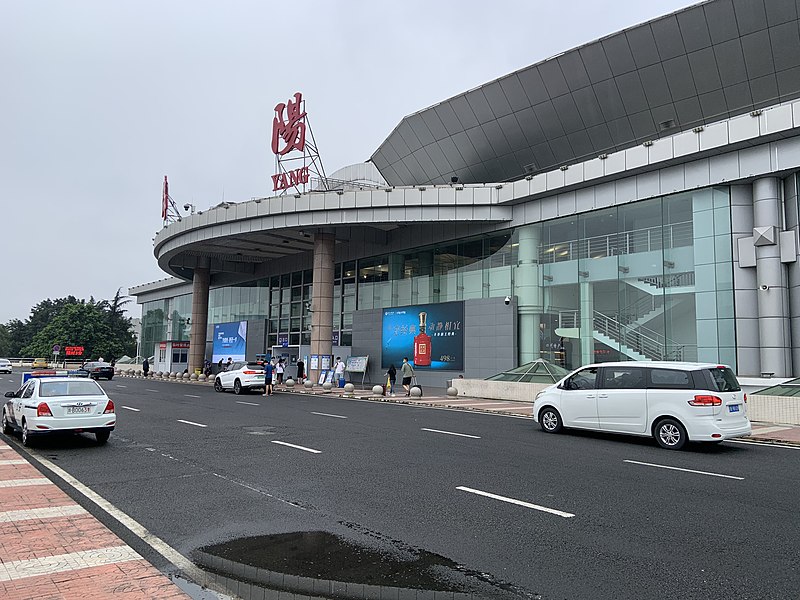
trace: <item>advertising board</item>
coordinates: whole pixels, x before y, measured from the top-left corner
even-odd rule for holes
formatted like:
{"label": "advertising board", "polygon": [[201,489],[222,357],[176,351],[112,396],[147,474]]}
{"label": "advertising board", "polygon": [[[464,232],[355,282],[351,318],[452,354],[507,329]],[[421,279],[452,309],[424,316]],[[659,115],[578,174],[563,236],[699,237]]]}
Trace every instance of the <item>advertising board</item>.
{"label": "advertising board", "polygon": [[444,303],[410,306],[384,309],[382,319],[382,368],[388,368],[392,363],[398,368],[406,356],[416,369],[429,370],[464,370],[464,302],[448,302]]}
{"label": "advertising board", "polygon": [[221,359],[225,362],[229,357],[234,361],[242,361],[246,359],[246,351],[247,321],[240,321],[238,322],[214,324],[213,351],[212,362],[216,363]]}

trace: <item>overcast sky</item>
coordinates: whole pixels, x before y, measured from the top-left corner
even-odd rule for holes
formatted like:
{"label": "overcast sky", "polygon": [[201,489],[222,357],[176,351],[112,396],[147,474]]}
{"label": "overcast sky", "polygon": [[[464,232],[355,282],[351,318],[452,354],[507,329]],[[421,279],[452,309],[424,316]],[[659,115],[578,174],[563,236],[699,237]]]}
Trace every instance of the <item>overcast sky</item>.
{"label": "overcast sky", "polygon": [[225,200],[236,202],[270,194],[274,160],[269,150],[273,106],[301,90],[327,172],[368,159],[403,116],[548,57],[619,30],[692,4],[685,0],[567,0],[563,1],[445,0],[268,2],[264,1],[60,1],[0,0],[0,242],[3,288],[0,298],[0,322],[27,317],[31,306],[43,299],[67,296],[111,298],[118,289],[164,278],[151,251],[153,234],[161,227],[160,198],[163,175],[169,175],[171,195],[179,205],[192,202],[201,210]]}

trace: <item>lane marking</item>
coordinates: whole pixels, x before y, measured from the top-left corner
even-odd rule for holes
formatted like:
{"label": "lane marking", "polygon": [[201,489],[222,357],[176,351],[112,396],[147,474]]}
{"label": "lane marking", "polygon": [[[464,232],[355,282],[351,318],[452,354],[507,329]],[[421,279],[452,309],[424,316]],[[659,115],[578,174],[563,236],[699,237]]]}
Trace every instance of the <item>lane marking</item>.
{"label": "lane marking", "polygon": [[311,453],[317,454],[321,453],[321,451],[289,443],[281,441],[276,440],[272,440],[271,443],[277,444],[297,449],[305,451]]}
{"label": "lane marking", "polygon": [[791,445],[787,444],[776,443],[772,443],[766,440],[762,441],[755,441],[733,440],[726,440],[726,442],[731,443],[743,444],[748,445],[753,445],[765,447],[771,447],[789,449],[800,450],[800,446]]}
{"label": "lane marking", "polygon": [[184,394],[185,397],[197,398],[201,398],[201,396],[189,394]]}
{"label": "lane marking", "polygon": [[311,412],[311,414],[328,417],[343,419],[348,419],[348,417],[339,415],[325,413],[315,412]]}
{"label": "lane marking", "polygon": [[450,435],[454,436],[465,437],[475,439],[481,439],[481,437],[479,436],[453,432],[426,428],[421,428],[422,431],[432,432],[437,433]]}
{"label": "lane marking", "polygon": [[0,466],[12,465],[16,465],[27,464],[28,461],[27,461],[23,459],[9,459],[7,460],[0,460]]}
{"label": "lane marking", "polygon": [[127,386],[125,385],[120,385],[118,383],[116,387],[121,388],[127,388]]}
{"label": "lane marking", "polygon": [[[149,531],[142,525],[82,483],[48,459],[37,455],[34,459],[43,465],[85,497],[107,513],[176,567],[181,570],[191,579],[197,582],[205,581],[205,573],[190,560]],[[54,485],[48,479],[44,479],[47,483]],[[4,482],[0,482],[1,487]]]}
{"label": "lane marking", "polygon": [[32,509],[16,510],[0,512],[0,523],[6,523],[27,520],[34,520],[63,517],[88,514],[88,512],[80,506],[76,504],[59,506]]}
{"label": "lane marking", "polygon": [[745,479],[742,477],[702,471],[671,466],[637,461],[629,460],[622,460],[626,463],[652,467],[698,474],[731,479],[743,481]]}
{"label": "lane marking", "polygon": [[236,401],[237,404],[240,404],[254,406],[260,406],[260,404],[256,403],[249,402],[243,401]]}
{"label": "lane marking", "polygon": [[158,393],[161,390],[146,389],[146,391]]}
{"label": "lane marking", "polygon": [[513,504],[559,516],[566,518],[570,518],[576,516],[574,514],[542,506],[503,496],[498,495],[475,489],[462,486],[457,486],[457,490],[463,491]]}
{"label": "lane marking", "polygon": [[65,554],[25,560],[9,561],[0,564],[0,581],[12,581],[31,577],[108,565],[124,562],[142,560],[141,556],[128,546],[119,546],[115,547],[88,550]]}
{"label": "lane marking", "polygon": [[45,478],[30,478],[28,479],[20,479],[12,480],[0,481],[0,488],[21,487],[26,486],[45,485],[52,484],[49,479]]}
{"label": "lane marking", "polygon": [[140,409],[135,408],[123,405],[122,408],[128,410],[138,412],[140,412]]}
{"label": "lane marking", "polygon": [[186,420],[179,419],[176,421],[183,423],[204,428],[208,427],[207,426],[207,425],[194,422]]}

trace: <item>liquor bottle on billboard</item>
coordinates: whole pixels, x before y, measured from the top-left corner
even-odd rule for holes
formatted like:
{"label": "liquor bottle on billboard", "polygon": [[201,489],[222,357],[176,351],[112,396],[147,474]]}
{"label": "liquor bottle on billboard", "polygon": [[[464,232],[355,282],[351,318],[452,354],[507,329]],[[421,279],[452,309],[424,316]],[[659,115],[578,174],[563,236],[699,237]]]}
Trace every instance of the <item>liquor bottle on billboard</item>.
{"label": "liquor bottle on billboard", "polygon": [[431,337],[426,333],[427,325],[427,312],[420,312],[419,334],[414,337],[414,366],[431,366]]}

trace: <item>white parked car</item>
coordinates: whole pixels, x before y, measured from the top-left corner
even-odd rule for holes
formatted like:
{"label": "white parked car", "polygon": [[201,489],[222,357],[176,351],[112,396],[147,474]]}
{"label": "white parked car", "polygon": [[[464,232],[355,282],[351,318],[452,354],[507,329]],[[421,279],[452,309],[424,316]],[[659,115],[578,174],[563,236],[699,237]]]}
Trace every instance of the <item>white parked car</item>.
{"label": "white parked car", "polygon": [[8,374],[12,373],[12,365],[10,361],[8,359],[0,358],[0,373],[8,373]]}
{"label": "white parked car", "polygon": [[29,379],[18,391],[5,393],[6,401],[2,410],[2,429],[4,434],[11,434],[15,429],[21,432],[23,445],[29,446],[33,438],[46,434],[61,432],[83,432],[94,433],[98,443],[102,444],[107,441],[116,424],[115,406],[113,402],[96,382],[90,379],[74,377],[46,377]]}
{"label": "white parked car", "polygon": [[713,364],[665,362],[637,362],[631,361],[590,365],[577,370],[538,394],[534,403],[533,416],[545,432],[556,433],[563,428],[576,428],[654,437],[660,446],[667,449],[680,449],[688,441],[715,442],[751,434],[751,425],[747,416],[747,396],[741,389],[733,371],[728,366]]}
{"label": "white parked car", "polygon": [[215,391],[220,392],[231,390],[238,395],[246,391],[256,389],[265,390],[265,375],[264,366],[254,362],[248,362],[240,361],[232,363],[230,367],[225,371],[219,373],[215,379],[214,384]]}

